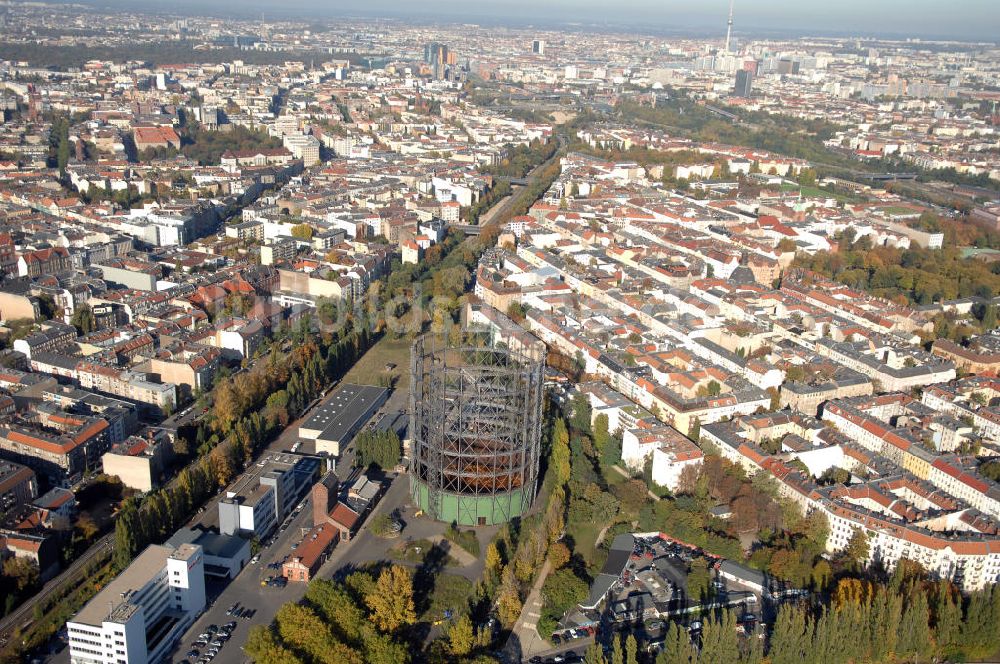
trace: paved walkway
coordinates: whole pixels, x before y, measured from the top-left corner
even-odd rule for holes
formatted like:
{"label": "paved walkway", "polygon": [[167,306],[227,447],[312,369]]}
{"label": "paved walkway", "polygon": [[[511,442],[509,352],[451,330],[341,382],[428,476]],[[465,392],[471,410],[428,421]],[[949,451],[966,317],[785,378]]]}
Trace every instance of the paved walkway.
{"label": "paved walkway", "polygon": [[[617,465],[612,465],[611,468],[624,477],[632,480],[632,476],[627,473],[627,472]],[[655,501],[659,501],[662,499],[650,490],[647,490],[647,495]],[[600,542],[600,539],[597,541]]]}
{"label": "paved walkway", "polygon": [[[537,578],[522,607],[522,611],[517,623],[512,630],[512,635],[507,644],[508,649],[518,646],[521,661],[525,661],[535,654],[549,650],[551,646],[548,641],[540,636],[537,631],[537,622],[540,617],[542,606],[541,590],[547,576],[551,570],[551,564],[547,558]],[[513,642],[516,637],[517,643]]]}
{"label": "paved walkway", "polygon": [[478,560],[478,558],[467,551],[463,548],[455,544],[443,536],[437,536],[429,538],[431,542],[438,544],[453,558],[462,566],[468,566],[475,565]]}

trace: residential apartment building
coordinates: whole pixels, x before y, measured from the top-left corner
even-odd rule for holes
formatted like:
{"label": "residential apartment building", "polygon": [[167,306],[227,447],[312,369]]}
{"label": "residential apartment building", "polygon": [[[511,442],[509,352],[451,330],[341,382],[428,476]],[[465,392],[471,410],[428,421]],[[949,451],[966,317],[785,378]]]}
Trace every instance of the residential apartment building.
{"label": "residential apartment building", "polygon": [[11,510],[27,504],[34,500],[38,495],[38,484],[35,472],[26,466],[9,461],[0,460],[0,514],[4,514]]}

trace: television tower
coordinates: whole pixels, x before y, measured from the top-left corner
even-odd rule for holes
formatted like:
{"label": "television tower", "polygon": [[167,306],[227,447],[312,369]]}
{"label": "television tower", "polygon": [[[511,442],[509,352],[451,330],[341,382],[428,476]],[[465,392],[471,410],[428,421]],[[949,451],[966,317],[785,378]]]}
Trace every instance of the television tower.
{"label": "television tower", "polygon": [[733,18],[734,0],[730,0],[729,13],[727,25],[727,30],[725,42],[725,46],[724,50],[727,54],[730,52],[731,32],[733,24]]}

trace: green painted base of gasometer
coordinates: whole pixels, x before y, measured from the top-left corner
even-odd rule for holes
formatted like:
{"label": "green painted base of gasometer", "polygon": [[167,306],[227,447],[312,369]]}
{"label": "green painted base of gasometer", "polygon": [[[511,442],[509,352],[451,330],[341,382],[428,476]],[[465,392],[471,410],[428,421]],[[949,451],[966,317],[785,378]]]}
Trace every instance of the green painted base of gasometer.
{"label": "green painted base of gasometer", "polygon": [[438,511],[430,509],[429,490],[427,484],[411,476],[410,491],[414,504],[429,516],[446,523],[457,523],[464,526],[500,525],[522,515],[530,506],[533,496],[522,489],[497,494],[493,496],[476,496],[457,494],[442,491],[438,493]]}

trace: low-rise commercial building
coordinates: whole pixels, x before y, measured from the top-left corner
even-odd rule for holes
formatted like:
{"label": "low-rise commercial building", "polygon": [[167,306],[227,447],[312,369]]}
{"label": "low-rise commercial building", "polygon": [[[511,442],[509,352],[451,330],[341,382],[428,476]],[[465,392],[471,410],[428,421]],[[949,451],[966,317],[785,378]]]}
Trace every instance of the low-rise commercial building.
{"label": "low-rise commercial building", "polygon": [[340,455],[341,446],[349,442],[366,421],[384,404],[388,397],[388,390],[382,387],[350,384],[342,384],[323,403],[316,407],[310,416],[299,428],[299,436],[304,439],[315,441],[317,454],[325,454],[336,457]]}
{"label": "low-rise commercial building", "polygon": [[285,518],[311,487],[320,466],[319,459],[291,454],[271,454],[233,483],[218,504],[219,514],[219,530],[228,536],[236,534],[263,539],[270,534],[281,520]]}
{"label": "low-rise commercial building", "polygon": [[250,541],[241,537],[222,534],[210,531],[187,528],[182,528],[167,540],[166,545],[175,549],[185,544],[199,546],[203,550],[205,575],[220,578],[234,579],[251,559]]}
{"label": "low-rise commercial building", "polygon": [[310,581],[326,559],[330,550],[336,543],[340,536],[340,531],[331,524],[318,524],[306,534],[298,548],[288,561],[283,564],[282,573],[287,580],[306,582]]}

